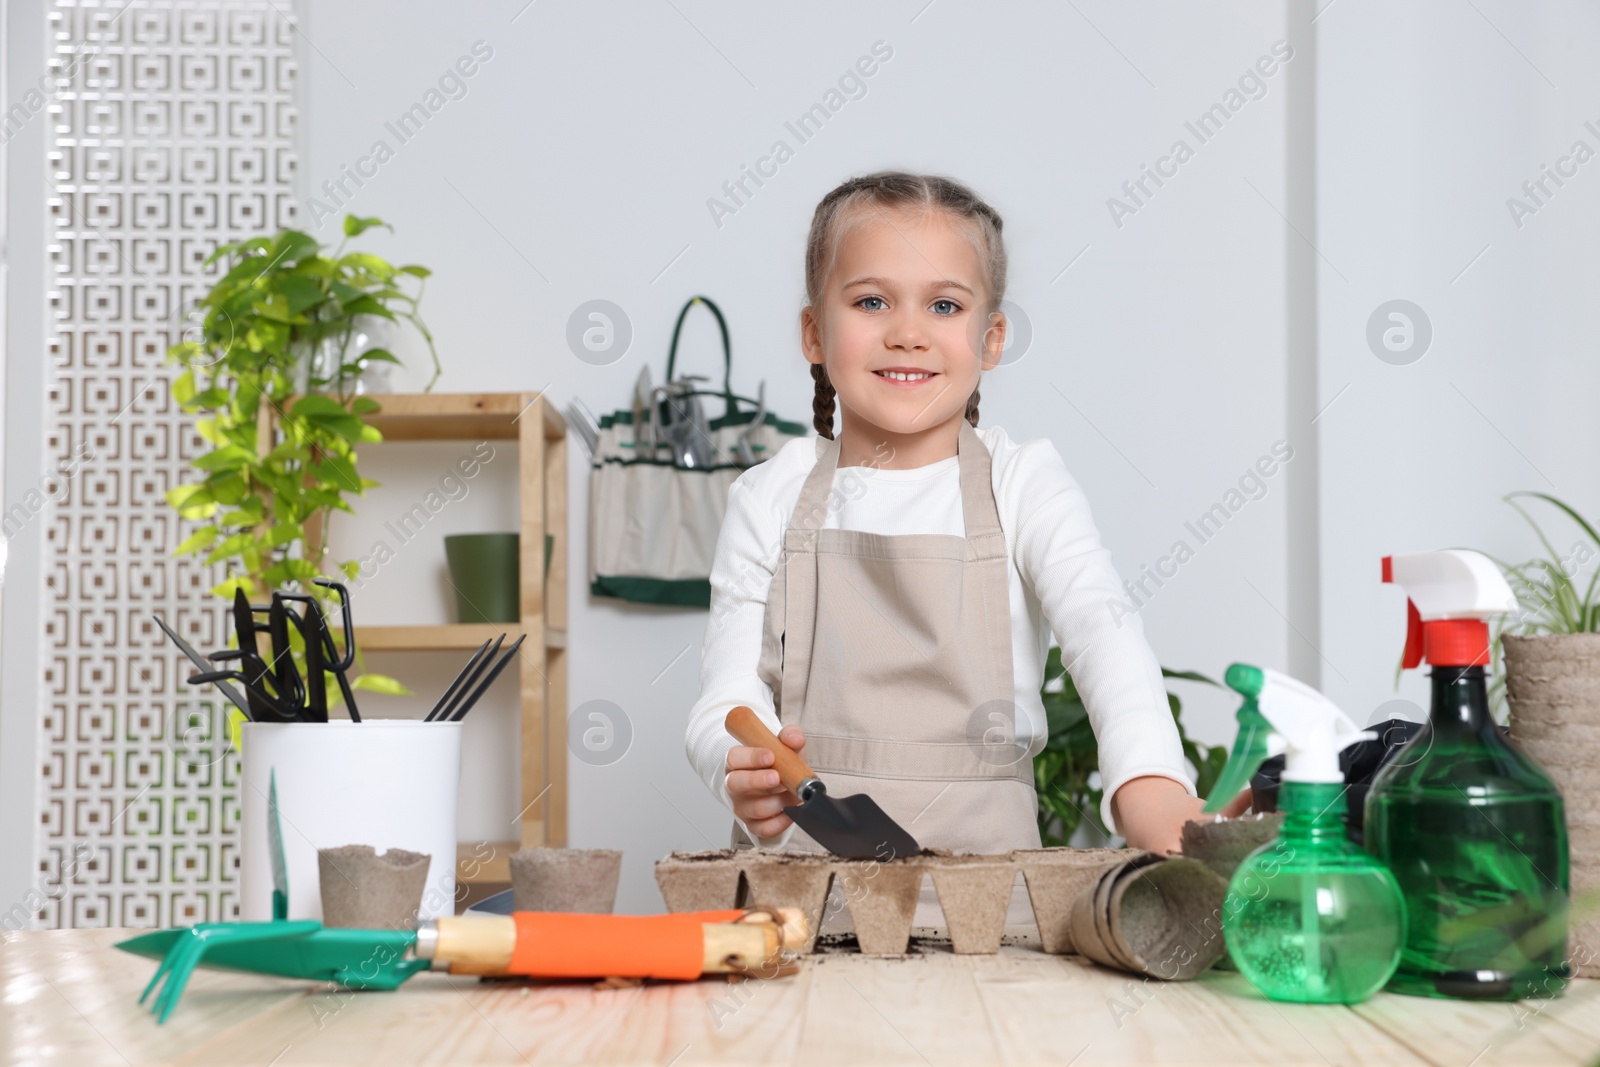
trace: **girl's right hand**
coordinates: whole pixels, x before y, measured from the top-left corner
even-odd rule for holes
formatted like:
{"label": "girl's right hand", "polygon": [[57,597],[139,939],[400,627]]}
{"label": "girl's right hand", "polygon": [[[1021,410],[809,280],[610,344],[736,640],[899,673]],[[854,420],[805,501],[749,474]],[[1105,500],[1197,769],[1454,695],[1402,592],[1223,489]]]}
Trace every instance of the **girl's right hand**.
{"label": "girl's right hand", "polygon": [[[734,814],[755,834],[763,838],[780,836],[793,822],[782,810],[784,806],[799,805],[800,799],[780,783],[778,772],[772,768],[775,761],[773,753],[763,748],[748,746],[735,746],[728,751],[726,782]],[[797,724],[788,724],[776,734],[784,744],[797,753],[803,753],[805,741],[802,729]]]}

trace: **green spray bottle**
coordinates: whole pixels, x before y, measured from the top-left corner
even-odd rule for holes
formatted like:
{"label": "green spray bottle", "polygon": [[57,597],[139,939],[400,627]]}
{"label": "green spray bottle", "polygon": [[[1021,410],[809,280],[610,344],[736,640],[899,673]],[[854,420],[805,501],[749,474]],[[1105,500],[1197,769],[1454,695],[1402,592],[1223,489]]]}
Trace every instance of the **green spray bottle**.
{"label": "green spray bottle", "polygon": [[1561,794],[1546,773],[1518,747],[1508,742],[1490,715],[1485,679],[1490,653],[1487,619],[1518,609],[1516,600],[1496,565],[1478,552],[1450,550],[1385,557],[1382,580],[1402,586],[1408,595],[1408,633],[1403,668],[1431,664],[1432,703],[1428,722],[1375,777],[1365,805],[1366,845],[1390,867],[1405,893],[1408,924],[1404,952],[1389,990],[1416,995],[1498,1000],[1559,995],[1570,972],[1564,961],[1569,885],[1568,839]]}
{"label": "green spray bottle", "polygon": [[1256,703],[1264,672],[1250,665],[1237,663],[1230,666],[1224,676],[1225,683],[1244,698],[1236,715],[1238,729],[1229,758],[1211,791],[1203,812],[1218,813],[1250,784],[1251,778],[1269,756],[1268,739],[1271,734],[1271,726],[1259,711]]}
{"label": "green spray bottle", "polygon": [[1338,755],[1347,745],[1376,736],[1360,729],[1320,692],[1287,676],[1237,664],[1228,672],[1255,694],[1255,705],[1274,731],[1267,743],[1269,754],[1287,754],[1278,800],[1285,817],[1278,838],[1247,856],[1231,878],[1222,921],[1227,945],[1236,968],[1269,999],[1306,1003],[1357,1003],[1384,986],[1398,965],[1405,926],[1403,898],[1397,881],[1379,861],[1348,839],[1345,826],[1345,782]]}

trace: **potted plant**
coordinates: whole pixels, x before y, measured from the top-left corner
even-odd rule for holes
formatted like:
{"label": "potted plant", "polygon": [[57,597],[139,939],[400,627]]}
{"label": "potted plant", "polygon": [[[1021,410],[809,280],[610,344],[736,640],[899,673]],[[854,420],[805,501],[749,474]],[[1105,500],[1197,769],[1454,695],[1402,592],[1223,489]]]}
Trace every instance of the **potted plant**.
{"label": "potted plant", "polygon": [[[1066,846],[1081,825],[1086,827],[1090,836],[1102,842],[1110,841],[1110,833],[1098,815],[1103,794],[1098,775],[1098,746],[1086,709],[1070,675],[1063,669],[1059,647],[1049,648],[1041,694],[1047,717],[1048,735],[1046,746],[1034,759],[1033,767],[1039,802],[1039,820],[1042,842],[1046,847]],[[1197,793],[1206,798],[1226,763],[1228,747],[1203,745],[1188,737],[1181,721],[1181,700],[1169,691],[1168,699],[1185,755],[1197,771]],[[1214,681],[1196,672],[1174,671],[1162,667],[1163,677],[1217,685]]]}
{"label": "potted plant", "polygon": [[[1497,620],[1496,658],[1503,649],[1505,666],[1503,686],[1497,678],[1493,695],[1498,705],[1501,691],[1509,704],[1510,734],[1550,775],[1562,792],[1569,831],[1570,889],[1574,906],[1568,951],[1577,975],[1600,978],[1600,934],[1579,919],[1600,889],[1600,598],[1600,565],[1585,583],[1581,572],[1600,559],[1600,534],[1578,511],[1552,495],[1519,491],[1503,498],[1530,524],[1546,555],[1516,566],[1497,560],[1522,608],[1517,614]],[[1551,506],[1570,520],[1582,534],[1564,554],[1516,498],[1533,498]]]}
{"label": "potted plant", "polygon": [[[175,555],[204,554],[206,564],[224,563],[228,575],[212,592],[229,599],[238,588],[255,600],[290,586],[323,598],[327,593],[311,579],[327,575],[327,528],[333,511],[353,512],[349,499],[378,484],[358,474],[357,446],[381,440],[381,434],[361,417],[379,406],[370,396],[358,395],[358,377],[370,364],[399,362],[384,348],[357,350],[364,320],[408,321],[427,342],[437,380],[440,367],[430,334],[417,312],[428,270],[416,265],[394,266],[372,253],[345,250],[349,241],[376,226],[390,227],[377,218],[345,217],[341,244],[328,253],[311,235],[292,229],[218,247],[205,262],[227,260],[227,269],[197,303],[198,324],[169,349],[169,360],[185,367],[172,384],[172,395],[184,411],[199,416],[195,427],[211,447],[193,460],[199,479],[173,488],[165,495],[182,519],[202,524],[176,548]],[[392,678],[363,672],[352,684],[355,688],[394,693],[410,692]],[[354,578],[358,562],[334,563],[332,570]],[[401,287],[414,279],[415,293]]]}

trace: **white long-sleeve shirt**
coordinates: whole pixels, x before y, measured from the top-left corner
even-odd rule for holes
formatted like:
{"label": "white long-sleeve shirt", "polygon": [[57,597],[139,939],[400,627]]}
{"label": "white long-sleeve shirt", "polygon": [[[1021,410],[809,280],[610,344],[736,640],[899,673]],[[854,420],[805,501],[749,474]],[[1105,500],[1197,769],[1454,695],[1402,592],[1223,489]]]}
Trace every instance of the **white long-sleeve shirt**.
{"label": "white long-sleeve shirt", "polygon": [[[976,430],[992,456],[992,485],[1007,549],[1018,744],[1027,743],[1029,759],[1043,749],[1048,733],[1040,691],[1052,631],[1075,682],[1099,744],[1103,822],[1116,830],[1110,801],[1126,781],[1144,775],[1166,776],[1195,791],[1169,707],[1159,663],[1144,637],[1139,617],[1127,609],[1122,583],[1098,534],[1085,496],[1048,437],[1016,445],[999,426]],[[725,781],[727,752],[737,744],[722,725],[729,709],[740,704],[751,707],[775,732],[779,727],[771,689],[757,674],[767,597],[783,540],[804,480],[817,462],[817,438],[789,441],[775,456],[743,473],[731,486],[712,568],[710,613],[703,643],[699,698],[689,714],[685,748],[696,771],[725,806],[732,807]],[[957,456],[914,469],[838,467],[824,527],[890,535],[933,533],[965,536]],[[794,830],[792,826],[775,838],[750,837],[765,847],[783,847]]]}

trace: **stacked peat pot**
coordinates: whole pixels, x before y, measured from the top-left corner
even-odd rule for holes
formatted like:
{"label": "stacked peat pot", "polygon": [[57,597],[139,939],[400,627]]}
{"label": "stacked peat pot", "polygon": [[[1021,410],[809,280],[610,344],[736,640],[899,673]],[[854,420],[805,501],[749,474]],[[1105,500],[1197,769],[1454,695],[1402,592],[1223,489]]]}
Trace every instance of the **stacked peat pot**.
{"label": "stacked peat pot", "polygon": [[953,953],[992,954],[999,950],[1016,874],[1023,874],[1045,952],[1060,954],[1078,952],[1108,966],[1162,978],[1193,978],[1221,956],[1220,916],[1227,883],[1199,861],[1128,850],[1055,848],[1015,851],[1005,855],[957,855],[938,849],[884,861],[843,859],[827,855],[754,849],[674,853],[656,864],[656,876],[669,912],[761,905],[801,907],[813,933],[803,951],[812,951],[834,883],[848,908],[861,954],[879,956],[901,955],[906,952],[923,877],[931,878],[943,911]]}
{"label": "stacked peat pot", "polygon": [[1600,978],[1600,913],[1582,911],[1587,897],[1600,893],[1600,633],[1504,636],[1511,737],[1544,769],[1562,792],[1569,833],[1571,898],[1576,906],[1571,916],[1567,952],[1575,977]]}

